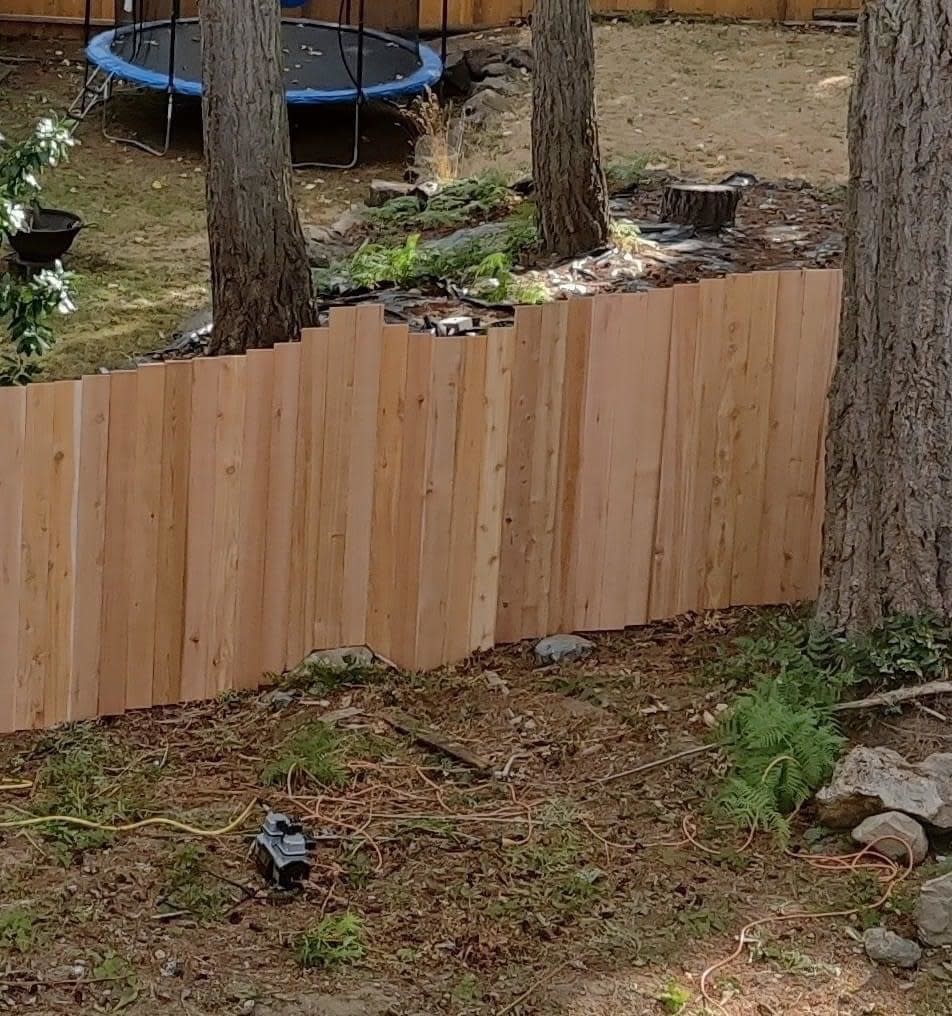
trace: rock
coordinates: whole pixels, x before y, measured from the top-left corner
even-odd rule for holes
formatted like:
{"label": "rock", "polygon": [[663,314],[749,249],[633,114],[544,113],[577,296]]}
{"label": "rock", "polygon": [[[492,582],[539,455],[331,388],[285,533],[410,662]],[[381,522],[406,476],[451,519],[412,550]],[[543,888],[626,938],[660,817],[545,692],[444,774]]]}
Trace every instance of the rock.
{"label": "rock", "polygon": [[911,763],[889,748],[859,746],[848,753],[836,766],[830,785],[820,790],[816,796],[819,819],[823,824],[836,828],[847,828],[857,825],[868,817],[887,811],[898,811],[912,816],[927,825],[944,830],[952,830],[952,754],[935,754],[918,764]]}
{"label": "rock", "polygon": [[413,189],[413,185],[403,182],[375,179],[370,182],[366,203],[372,207],[378,207],[393,199],[408,196]]}
{"label": "rock", "polygon": [[487,64],[482,68],[482,75],[483,79],[490,78],[502,78],[507,79],[512,76],[519,76],[519,68],[511,64],[500,61]]}
{"label": "rock", "polygon": [[914,916],[920,940],[931,946],[952,945],[952,872],[927,881],[922,885]]}
{"label": "rock", "polygon": [[464,112],[469,116],[478,118],[485,117],[488,112],[507,112],[510,108],[510,102],[508,98],[490,88],[486,88],[477,92],[468,99],[464,106]]}
{"label": "rock", "polygon": [[574,662],[588,656],[594,648],[594,643],[580,636],[572,634],[556,634],[542,639],[536,645],[534,651],[538,659],[544,663]]}
{"label": "rock", "polygon": [[530,49],[519,47],[512,47],[507,52],[505,56],[505,62],[514,67],[531,72],[534,68],[533,55]]}
{"label": "rock", "polygon": [[852,840],[864,845],[874,844],[873,848],[876,852],[894,859],[906,862],[908,852],[900,840],[909,844],[912,850],[912,862],[917,865],[922,863],[928,853],[929,841],[923,828],[916,820],[900,812],[890,811],[866,819],[852,831]]}
{"label": "rock", "polygon": [[862,940],[869,959],[875,963],[904,968],[911,968],[917,965],[923,952],[916,942],[902,937],[882,927],[867,929]]}
{"label": "rock", "polygon": [[501,46],[482,46],[471,48],[465,51],[464,58],[473,79],[481,79],[485,74],[485,68],[493,64],[505,62],[507,50]]}
{"label": "rock", "polygon": [[294,673],[302,672],[308,675],[315,670],[322,670],[343,671],[356,666],[372,666],[375,662],[376,658],[373,652],[366,646],[351,646],[312,652],[295,670]]}
{"label": "rock", "polygon": [[476,92],[484,91],[488,89],[503,96],[512,97],[520,94],[520,89],[518,85],[507,78],[492,76],[484,79],[477,85]]}
{"label": "rock", "polygon": [[470,92],[473,80],[469,65],[464,55],[452,60],[448,60],[442,80],[451,93],[461,96],[467,96]]}
{"label": "rock", "polygon": [[292,705],[297,697],[293,693],[280,689],[275,689],[259,698],[258,702],[259,708],[266,708],[275,712],[280,711]]}

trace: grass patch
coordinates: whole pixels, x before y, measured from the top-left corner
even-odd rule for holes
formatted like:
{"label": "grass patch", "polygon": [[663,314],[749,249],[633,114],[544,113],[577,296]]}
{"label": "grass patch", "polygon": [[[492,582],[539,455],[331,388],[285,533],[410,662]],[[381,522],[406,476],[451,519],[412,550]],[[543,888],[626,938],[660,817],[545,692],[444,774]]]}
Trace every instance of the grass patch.
{"label": "grass patch", "polygon": [[636,187],[646,180],[649,176],[648,166],[662,158],[656,153],[640,153],[626,158],[613,161],[605,169],[606,178],[610,191],[614,192]]}
{"label": "grass patch", "polygon": [[[138,820],[148,810],[157,769],[143,762],[139,764],[120,746],[90,724],[81,724],[51,732],[40,740],[34,753],[43,759],[35,777],[32,810],[35,815],[61,815],[79,817],[108,826]],[[64,861],[72,854],[103,847],[112,841],[114,834],[108,831],[56,823],[37,826],[37,832],[58,848]]]}
{"label": "grass patch", "polygon": [[0,909],[0,952],[16,952],[22,954],[29,954],[36,944],[38,933],[39,921],[34,912],[23,906],[14,906]]}
{"label": "grass patch", "polygon": [[375,661],[368,662],[356,656],[346,656],[343,665],[322,661],[320,653],[314,653],[288,674],[283,683],[286,687],[306,689],[311,695],[326,695],[340,688],[363,686],[374,682],[387,672],[386,668]]}
{"label": "grass patch", "polygon": [[175,849],[170,860],[163,894],[168,910],[186,910],[201,922],[211,922],[221,918],[232,901],[231,897],[219,880],[205,870],[204,863],[208,853],[204,849],[190,842]]}
{"label": "grass patch", "polygon": [[338,915],[329,915],[297,938],[296,953],[299,964],[306,969],[316,968],[327,969],[358,962],[366,955],[363,924],[362,919],[355,913],[349,911]]}
{"label": "grass patch", "polygon": [[671,980],[658,995],[657,999],[666,1013],[675,1014],[682,1012],[690,1001],[692,996],[691,991],[675,980]]}
{"label": "grass patch", "polygon": [[279,755],[264,767],[261,778],[270,785],[283,786],[292,773],[309,778],[323,786],[340,787],[347,783],[348,771],[345,764],[346,744],[334,728],[319,721],[304,724],[285,742]]}
{"label": "grass patch", "polygon": [[454,228],[486,221],[509,209],[513,205],[514,196],[501,174],[489,173],[452,182],[428,200],[411,195],[392,199],[378,208],[368,210],[365,217],[370,224],[383,229],[423,231],[435,229]]}

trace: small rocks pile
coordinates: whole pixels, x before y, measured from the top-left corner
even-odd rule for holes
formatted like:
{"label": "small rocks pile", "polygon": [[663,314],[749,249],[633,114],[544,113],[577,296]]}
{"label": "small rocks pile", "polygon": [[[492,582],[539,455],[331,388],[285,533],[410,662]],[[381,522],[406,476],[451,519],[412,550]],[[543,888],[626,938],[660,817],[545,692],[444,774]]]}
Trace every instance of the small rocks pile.
{"label": "small rocks pile", "polygon": [[[930,835],[936,843],[952,834],[952,753],[936,753],[915,764],[889,748],[859,746],[847,754],[836,767],[830,785],[817,792],[816,801],[820,821],[831,828],[850,829],[853,840],[902,863],[921,864],[930,853]],[[923,883],[914,915],[919,942],[930,947],[952,946],[952,871]],[[923,954],[920,945],[883,928],[871,928],[864,937],[865,950],[873,962],[905,968],[915,967]]]}
{"label": "small rocks pile", "polygon": [[494,115],[508,111],[512,105],[512,100],[522,92],[533,67],[531,50],[516,46],[488,45],[471,48],[448,60],[445,79],[452,91],[465,99],[464,110],[469,120],[477,124],[492,119]]}

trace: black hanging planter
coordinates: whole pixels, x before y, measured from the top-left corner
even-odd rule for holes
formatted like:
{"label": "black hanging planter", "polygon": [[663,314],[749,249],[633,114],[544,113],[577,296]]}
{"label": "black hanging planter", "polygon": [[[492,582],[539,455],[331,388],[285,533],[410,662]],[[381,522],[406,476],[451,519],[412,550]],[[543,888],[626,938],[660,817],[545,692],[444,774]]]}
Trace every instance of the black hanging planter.
{"label": "black hanging planter", "polygon": [[65,210],[36,207],[29,212],[31,228],[7,235],[9,242],[20,262],[33,265],[49,265],[61,258],[67,253],[84,224],[80,216]]}

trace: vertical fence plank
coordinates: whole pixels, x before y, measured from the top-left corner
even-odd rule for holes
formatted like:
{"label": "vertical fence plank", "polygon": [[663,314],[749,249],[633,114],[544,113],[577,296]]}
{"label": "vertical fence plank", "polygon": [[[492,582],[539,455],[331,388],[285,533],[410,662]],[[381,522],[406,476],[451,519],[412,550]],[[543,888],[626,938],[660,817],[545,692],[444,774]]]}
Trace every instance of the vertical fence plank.
{"label": "vertical fence plank", "polygon": [[509,449],[507,464],[500,571],[500,591],[496,624],[497,639],[511,641],[522,637],[522,607],[526,597],[526,556],[532,535],[529,528],[532,470],[532,453],[536,424],[538,390],[545,366],[541,361],[542,323],[542,308],[525,306],[517,309],[515,331],[515,348],[509,420]]}
{"label": "vertical fence plank", "polygon": [[555,535],[553,539],[549,621],[551,630],[570,630],[578,624],[576,607],[578,563],[580,558],[578,525],[582,450],[582,422],[585,411],[585,393],[588,382],[592,317],[592,300],[572,300],[567,303],[566,347],[559,443],[558,477],[556,498]]}
{"label": "vertical fence plank", "polygon": [[693,284],[673,286],[671,335],[667,376],[655,541],[652,569],[649,613],[650,619],[671,617],[693,608],[697,600],[698,583],[690,552],[694,520],[691,508],[693,504],[699,421],[695,380],[698,349],[699,287]]}
{"label": "vertical fence plank", "polygon": [[191,411],[189,418],[190,447],[187,502],[188,506],[185,589],[185,616],[180,697],[187,701],[201,698],[207,694],[211,664],[211,643],[209,627],[209,609],[212,597],[212,541],[217,473],[216,466],[216,436],[218,413],[219,360],[202,358],[192,361]]}
{"label": "vertical fence plank", "polygon": [[342,599],[347,531],[347,489],[350,453],[349,435],[354,392],[357,315],[355,309],[345,308],[331,315],[327,342],[328,356],[323,418],[323,441],[316,453],[320,467],[321,481],[320,496],[313,507],[317,507],[319,540],[315,562],[317,567],[315,586],[317,626],[314,639],[321,647],[340,646],[342,637]]}
{"label": "vertical fence plank", "polygon": [[125,371],[110,375],[110,397],[109,406],[105,549],[103,571],[103,605],[101,638],[99,711],[102,716],[122,713],[126,707],[130,588],[129,581],[129,564],[131,549],[129,527],[130,502],[135,472],[135,411],[138,380],[135,372]]}
{"label": "vertical fence plank", "polygon": [[795,415],[797,366],[802,350],[801,335],[804,293],[804,273],[800,271],[779,272],[774,331],[774,352],[770,395],[764,483],[769,496],[765,499],[758,526],[759,536],[757,571],[759,578],[756,602],[765,603],[781,602],[785,597],[785,583],[789,581],[788,561],[791,550],[786,543],[787,491],[790,487],[793,425]]}
{"label": "vertical fence plank", "polygon": [[237,688],[250,689],[258,685],[267,666],[264,660],[262,628],[264,609],[265,563],[269,524],[267,512],[271,430],[275,353],[271,350],[249,350],[246,355],[244,412],[240,482],[240,550],[238,563],[235,678]]}
{"label": "vertical fence plank", "polygon": [[19,662],[18,643],[21,636],[21,532],[26,494],[24,486],[24,471],[26,424],[26,388],[18,387],[0,389],[0,466],[0,647],[4,647],[0,653],[0,734],[16,729],[15,698]]}
{"label": "vertical fence plank", "polygon": [[503,516],[509,446],[509,429],[513,364],[515,355],[515,337],[512,328],[489,328],[487,344],[484,396],[485,412],[485,440],[479,487],[475,549],[474,591],[471,616],[471,645],[480,649],[488,648],[496,641],[496,621],[500,592],[500,565],[503,534]]}
{"label": "vertical fence plank", "polygon": [[368,601],[370,569],[370,546],[374,496],[379,380],[383,351],[383,307],[379,305],[358,308],[355,326],[354,374],[351,412],[346,436],[349,446],[344,492],[346,500],[345,539],[341,597],[341,624],[339,639],[342,645],[364,644],[367,640]]}
{"label": "vertical fence plank", "polygon": [[758,604],[762,581],[757,571],[761,534],[758,528],[767,495],[765,483],[770,424],[778,277],[777,273],[758,273],[751,276],[746,312],[749,320],[749,348],[738,407],[737,442],[731,481],[735,518],[735,526],[730,597],[733,604]]}
{"label": "vertical fence plank", "polygon": [[793,600],[813,599],[819,589],[819,516],[816,510],[818,489],[822,483],[820,472],[823,460],[823,428],[830,371],[830,345],[835,334],[840,297],[840,274],[824,270],[813,270],[804,272],[804,294],[800,349],[795,385],[796,389],[792,435],[793,443],[789,469],[787,509],[784,544],[788,549],[784,574],[785,596]]}
{"label": "vertical fence plank", "polygon": [[285,630],[286,642],[285,657],[289,665],[297,664],[314,645],[310,630],[306,630],[308,615],[314,610],[309,598],[313,585],[311,578],[314,559],[308,545],[311,517],[315,496],[314,483],[320,481],[319,470],[315,477],[315,458],[320,459],[320,444],[315,446],[312,427],[320,427],[325,379],[317,373],[315,359],[317,348],[324,348],[327,332],[322,329],[306,329],[299,346],[299,366],[297,406],[297,429],[295,437],[293,468],[289,493],[292,503],[290,522],[290,551],[284,580],[289,586],[288,613]]}
{"label": "vertical fence plank", "polygon": [[455,459],[450,487],[452,501],[448,558],[446,618],[440,654],[443,660],[462,659],[478,645],[473,641],[471,620],[478,563],[476,555],[477,521],[487,433],[486,420],[486,394],[487,339],[482,336],[463,339],[462,377],[459,391]]}
{"label": "vertical fence plank", "polygon": [[397,568],[394,585],[394,600],[400,610],[392,625],[393,658],[399,665],[415,667],[419,665],[417,624],[421,589],[421,555],[426,479],[428,422],[432,392],[430,381],[435,340],[432,336],[415,334],[410,337],[408,349],[405,405],[396,535]]}
{"label": "vertical fence plank", "polygon": [[182,687],[182,666],[185,632],[187,528],[189,507],[188,498],[189,488],[192,383],[193,371],[190,362],[170,361],[164,365],[164,380],[158,520],[158,547],[156,581],[155,649],[153,681],[153,700],[157,705],[179,701]]}
{"label": "vertical fence plank", "polygon": [[73,660],[71,672],[68,719],[75,720],[96,717],[99,711],[100,661],[100,638],[102,630],[103,584],[105,553],[109,421],[110,379],[107,375],[95,375],[82,378],[79,414],[79,456],[76,513],[76,597],[73,625]]}
{"label": "vertical fence plank", "polygon": [[239,565],[239,557],[242,539],[240,525],[242,458],[243,450],[246,358],[242,356],[218,357],[218,411],[215,434],[215,488],[211,554],[211,582],[208,625],[210,649],[207,695],[214,696],[224,690],[239,686],[239,662],[236,655],[236,635]]}
{"label": "vertical fence plank", "polygon": [[302,583],[303,626],[301,650],[290,658],[295,660],[308,651],[324,644],[325,634],[322,629],[325,623],[318,600],[321,530],[324,520],[321,501],[325,480],[323,461],[326,438],[326,403],[331,365],[329,329],[306,330],[302,355],[302,379],[307,379],[307,394],[302,396],[302,410],[306,415],[308,433],[299,435],[299,447],[302,436],[307,442],[307,452],[298,462],[307,462],[306,471],[297,478],[304,500],[302,510],[304,514],[304,548],[299,570]]}
{"label": "vertical fence plank", "polygon": [[295,485],[295,452],[299,418],[299,379],[301,359],[301,343],[290,343],[274,346],[274,371],[270,425],[271,429],[267,503],[268,525],[266,540],[264,586],[264,609],[262,619],[262,666],[265,671],[280,673],[289,664],[287,635],[290,606],[290,567]]}
{"label": "vertical fence plank", "polygon": [[427,425],[425,474],[423,496],[423,520],[420,557],[416,649],[417,666],[426,669],[440,664],[447,618],[449,565],[453,494],[452,489],[456,440],[458,432],[458,411],[465,339],[450,338],[436,341],[433,350],[429,387],[432,394]]}
{"label": "vertical fence plank", "polygon": [[384,325],[383,330],[383,344],[379,381],[374,493],[371,526],[368,597],[367,642],[372,648],[388,657],[394,654],[394,617],[402,608],[395,594],[396,579],[402,565],[398,557],[398,519],[402,455],[404,450],[404,426],[407,362],[409,335],[406,325]]}
{"label": "vertical fence plank", "polygon": [[644,309],[644,327],[635,337],[631,359],[638,365],[640,397],[634,399],[633,432],[636,438],[631,449],[631,469],[634,475],[629,543],[632,551],[626,568],[627,582],[626,624],[640,624],[649,620],[652,575],[661,481],[661,470],[666,412],[668,371],[673,320],[674,294],[670,288],[647,294]]}
{"label": "vertical fence plank", "polygon": [[78,398],[81,384],[77,381],[67,381],[53,385],[53,444],[50,483],[50,545],[49,562],[45,581],[50,613],[50,654],[44,692],[44,726],[62,722],[68,718],[70,693],[70,676],[73,665],[73,616],[76,589],[75,558],[75,518],[78,453]]}
{"label": "vertical fence plank", "polygon": [[559,457],[566,354],[568,307],[564,301],[543,305],[541,309],[539,357],[529,482],[526,552],[524,561],[525,587],[519,624],[524,637],[545,634],[549,629],[552,556],[555,537]]}
{"label": "vertical fence plank", "polygon": [[163,431],[165,391],[165,365],[157,364],[139,368],[135,423],[135,463],[129,515],[129,586],[130,590],[126,709],[143,708],[154,704],[153,687],[156,640],[157,584],[160,532],[160,506],[162,490]]}
{"label": "vertical fence plank", "polygon": [[44,687],[50,664],[50,618],[48,588],[48,572],[50,556],[51,469],[54,441],[55,384],[33,384],[27,388],[23,495],[24,499],[20,571],[20,630],[15,701],[15,723],[18,730],[42,726],[44,719]]}

